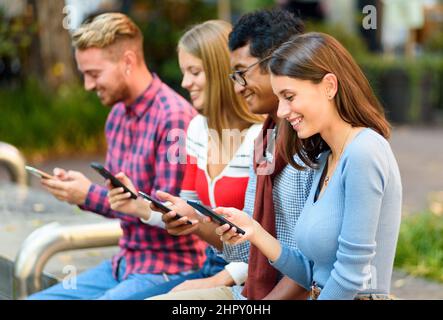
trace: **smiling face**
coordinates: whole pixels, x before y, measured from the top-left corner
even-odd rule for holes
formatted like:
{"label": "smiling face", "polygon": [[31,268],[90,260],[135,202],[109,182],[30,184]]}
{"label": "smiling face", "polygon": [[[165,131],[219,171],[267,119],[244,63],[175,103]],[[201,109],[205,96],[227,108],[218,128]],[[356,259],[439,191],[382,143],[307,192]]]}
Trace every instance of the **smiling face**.
{"label": "smiling face", "polygon": [[185,50],[179,47],[178,54],[179,65],[183,75],[181,86],[189,92],[192,103],[194,107],[198,110],[202,110],[204,105],[205,99],[205,95],[204,91],[206,84],[206,78],[203,66],[202,60],[189,53]]}
{"label": "smiling face", "polygon": [[[246,81],[246,85],[243,86],[235,82],[234,87],[236,93],[244,97],[251,112],[257,114],[273,114],[277,111],[278,101],[272,90],[269,73],[263,71],[258,64],[248,69],[243,75]],[[233,71],[241,71],[245,69],[260,60],[259,59],[250,55],[249,45],[246,45],[231,52],[231,67]]]}
{"label": "smiling face", "polygon": [[284,76],[271,75],[271,82],[274,93],[278,96],[279,102],[277,116],[289,122],[295,131],[300,139],[305,139],[321,132],[328,127],[332,119],[335,119],[336,115],[334,104],[327,94],[329,85],[324,79],[320,83],[316,84],[308,80],[302,80]]}
{"label": "smiling face", "polygon": [[78,68],[84,77],[84,86],[87,91],[95,91],[103,104],[107,106],[111,106],[118,102],[125,101],[130,97],[129,89],[125,81],[124,66],[121,61],[112,59],[105,51],[106,50],[92,47],[87,49],[75,51],[75,57]]}

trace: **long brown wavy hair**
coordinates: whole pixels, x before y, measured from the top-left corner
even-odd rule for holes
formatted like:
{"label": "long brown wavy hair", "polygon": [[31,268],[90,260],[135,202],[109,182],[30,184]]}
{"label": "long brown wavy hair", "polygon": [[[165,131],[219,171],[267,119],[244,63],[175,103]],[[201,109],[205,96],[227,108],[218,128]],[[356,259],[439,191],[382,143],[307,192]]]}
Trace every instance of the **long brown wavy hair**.
{"label": "long brown wavy hair", "polygon": [[[387,139],[390,135],[391,127],[385,117],[383,108],[374,93],[367,79],[348,51],[334,38],[327,34],[311,32],[293,37],[274,52],[269,62],[269,69],[272,74],[278,76],[286,76],[302,80],[309,80],[316,84],[320,83],[326,74],[331,73],[337,77],[338,89],[334,99],[335,106],[341,119],[355,127],[370,127]],[[304,169],[293,160],[296,153],[306,165],[312,168],[316,168],[318,155],[322,152],[330,149],[319,133],[303,140],[298,137],[295,131],[287,121],[282,121],[282,128],[279,136],[282,153],[287,162],[297,169]]]}

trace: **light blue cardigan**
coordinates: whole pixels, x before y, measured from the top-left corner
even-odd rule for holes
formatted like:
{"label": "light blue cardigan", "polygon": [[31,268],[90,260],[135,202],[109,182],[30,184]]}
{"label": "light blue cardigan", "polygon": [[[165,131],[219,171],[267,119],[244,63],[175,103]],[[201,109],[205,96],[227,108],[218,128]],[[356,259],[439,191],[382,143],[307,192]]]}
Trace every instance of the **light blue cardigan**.
{"label": "light blue cardigan", "polygon": [[315,174],[311,191],[296,227],[296,240],[298,248],[284,247],[280,256],[272,265],[308,290],[314,280],[322,289],[319,299],[353,299],[357,293],[389,293],[394,259],[401,217],[402,189],[400,175],[397,163],[389,144],[383,137],[371,129],[367,128],[359,132],[346,148],[326,188],[320,198],[314,201],[316,193],[329,151],[322,154],[319,159],[320,166]]}

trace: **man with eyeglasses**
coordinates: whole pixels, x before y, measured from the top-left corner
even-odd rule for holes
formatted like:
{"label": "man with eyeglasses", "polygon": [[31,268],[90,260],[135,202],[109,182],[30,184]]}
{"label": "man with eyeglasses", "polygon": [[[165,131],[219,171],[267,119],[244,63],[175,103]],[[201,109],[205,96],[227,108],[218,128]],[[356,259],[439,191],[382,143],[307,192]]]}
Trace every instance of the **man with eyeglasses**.
{"label": "man with eyeglasses", "polygon": [[[286,246],[296,246],[294,229],[311,187],[313,174],[312,170],[299,171],[284,162],[275,150],[275,138],[277,131],[277,119],[278,100],[272,90],[266,63],[272,52],[291,37],[304,31],[302,22],[287,11],[277,10],[261,10],[244,15],[234,26],[229,38],[229,46],[231,53],[231,65],[234,71],[229,76],[234,81],[236,94],[243,95],[252,113],[269,115],[263,126],[262,136],[267,136],[268,130],[271,134],[269,142],[264,138],[262,147],[255,145],[255,151],[266,150],[264,157],[257,156],[250,169],[249,180],[245,198],[245,206],[243,211],[253,215],[255,219]],[[223,244],[223,253],[226,260],[248,262],[248,275],[245,286],[223,287],[176,292],[158,296],[152,299],[202,300],[281,299],[306,299],[307,291],[290,279],[283,276],[270,266],[266,258],[248,243],[235,246]],[[182,235],[192,231],[205,241],[210,241],[208,234],[215,231],[213,224],[197,223],[198,227],[186,225],[184,220],[174,220],[175,213],[171,212],[162,216],[169,234]],[[169,197],[161,200],[170,201],[176,205],[180,205],[180,198]],[[270,164],[271,170],[260,170]],[[188,216],[195,221],[197,217]]]}
{"label": "man with eyeglasses", "polygon": [[[233,71],[230,76],[234,83],[235,91],[244,97],[251,111],[260,114],[268,114],[268,118],[264,124],[262,136],[272,129],[273,139],[264,146],[266,152],[263,160],[274,164],[276,172],[271,173],[271,188],[263,187],[264,181],[267,177],[259,172],[260,168],[259,159],[253,164],[249,182],[254,186],[254,199],[253,210],[245,212],[253,213],[254,219],[264,221],[272,229],[272,233],[278,237],[281,242],[291,246],[295,246],[293,230],[305,201],[312,182],[312,171],[308,170],[303,172],[294,169],[285,163],[278,168],[278,156],[271,142],[275,140],[278,129],[278,120],[277,116],[278,100],[272,90],[269,73],[267,69],[267,63],[273,51],[292,36],[303,33],[303,25],[301,20],[293,17],[286,11],[275,10],[271,11],[260,11],[243,16],[235,26],[229,38],[229,47],[231,51],[231,64]],[[272,285],[272,277],[276,274],[274,270],[255,248],[249,248],[248,244],[241,246],[231,246],[224,244],[224,255],[229,260],[242,260],[247,252],[249,265],[248,276],[242,295],[250,299],[278,299],[305,298],[305,290],[290,279],[277,274],[278,283],[267,294],[263,295]],[[268,210],[269,205],[268,198],[273,208]]]}
{"label": "man with eyeglasses", "polygon": [[245,78],[244,74],[248,71],[253,67],[268,60],[271,56],[271,54],[263,59],[257,61],[253,63],[244,69],[242,70],[235,70],[233,73],[229,74],[230,79],[236,83],[237,83],[244,87],[245,86],[247,86],[247,82]]}
{"label": "man with eyeglasses", "polygon": [[263,58],[260,56],[253,56],[250,51],[250,44],[245,44],[231,52],[231,64],[234,70],[229,76],[234,82],[236,92],[244,97],[249,107],[251,112],[258,114],[268,114],[276,120],[277,120],[276,114],[278,103],[277,97],[273,93],[270,83],[269,75],[266,70],[266,63],[270,56],[269,54]]}

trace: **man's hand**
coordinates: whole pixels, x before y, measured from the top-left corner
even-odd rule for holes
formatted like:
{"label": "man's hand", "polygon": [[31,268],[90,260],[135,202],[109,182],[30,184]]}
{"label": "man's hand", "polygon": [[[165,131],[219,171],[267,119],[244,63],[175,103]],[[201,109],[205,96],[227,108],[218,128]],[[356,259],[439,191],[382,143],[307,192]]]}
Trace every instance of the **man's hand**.
{"label": "man's hand", "polygon": [[60,180],[65,181],[69,178],[68,177],[67,171],[61,168],[54,168],[53,171],[53,175],[59,179]]}
{"label": "man's hand", "polygon": [[66,202],[77,205],[82,205],[84,204],[90,187],[92,183],[89,179],[85,177],[82,173],[75,171],[66,171],[62,169],[57,168],[53,171],[57,179],[41,179],[41,183],[44,188],[49,192],[55,196],[58,200]]}
{"label": "man's hand", "polygon": [[[150,202],[146,201],[139,197],[136,199],[132,199],[130,192],[124,192],[123,188],[119,187],[115,187],[111,184],[110,180],[106,180],[106,185],[109,191],[108,193],[108,197],[111,209],[117,211],[139,218],[147,220],[150,218],[151,214]],[[137,194],[136,188],[132,182],[123,172],[120,172],[114,176],[127,187],[131,191],[135,194]]]}
{"label": "man's hand", "polygon": [[234,285],[234,281],[227,270],[223,268],[223,270],[216,274],[210,277],[200,279],[188,280],[180,284],[173,288],[170,292],[174,292],[188,290],[202,289],[213,288],[221,286],[230,286]]}

